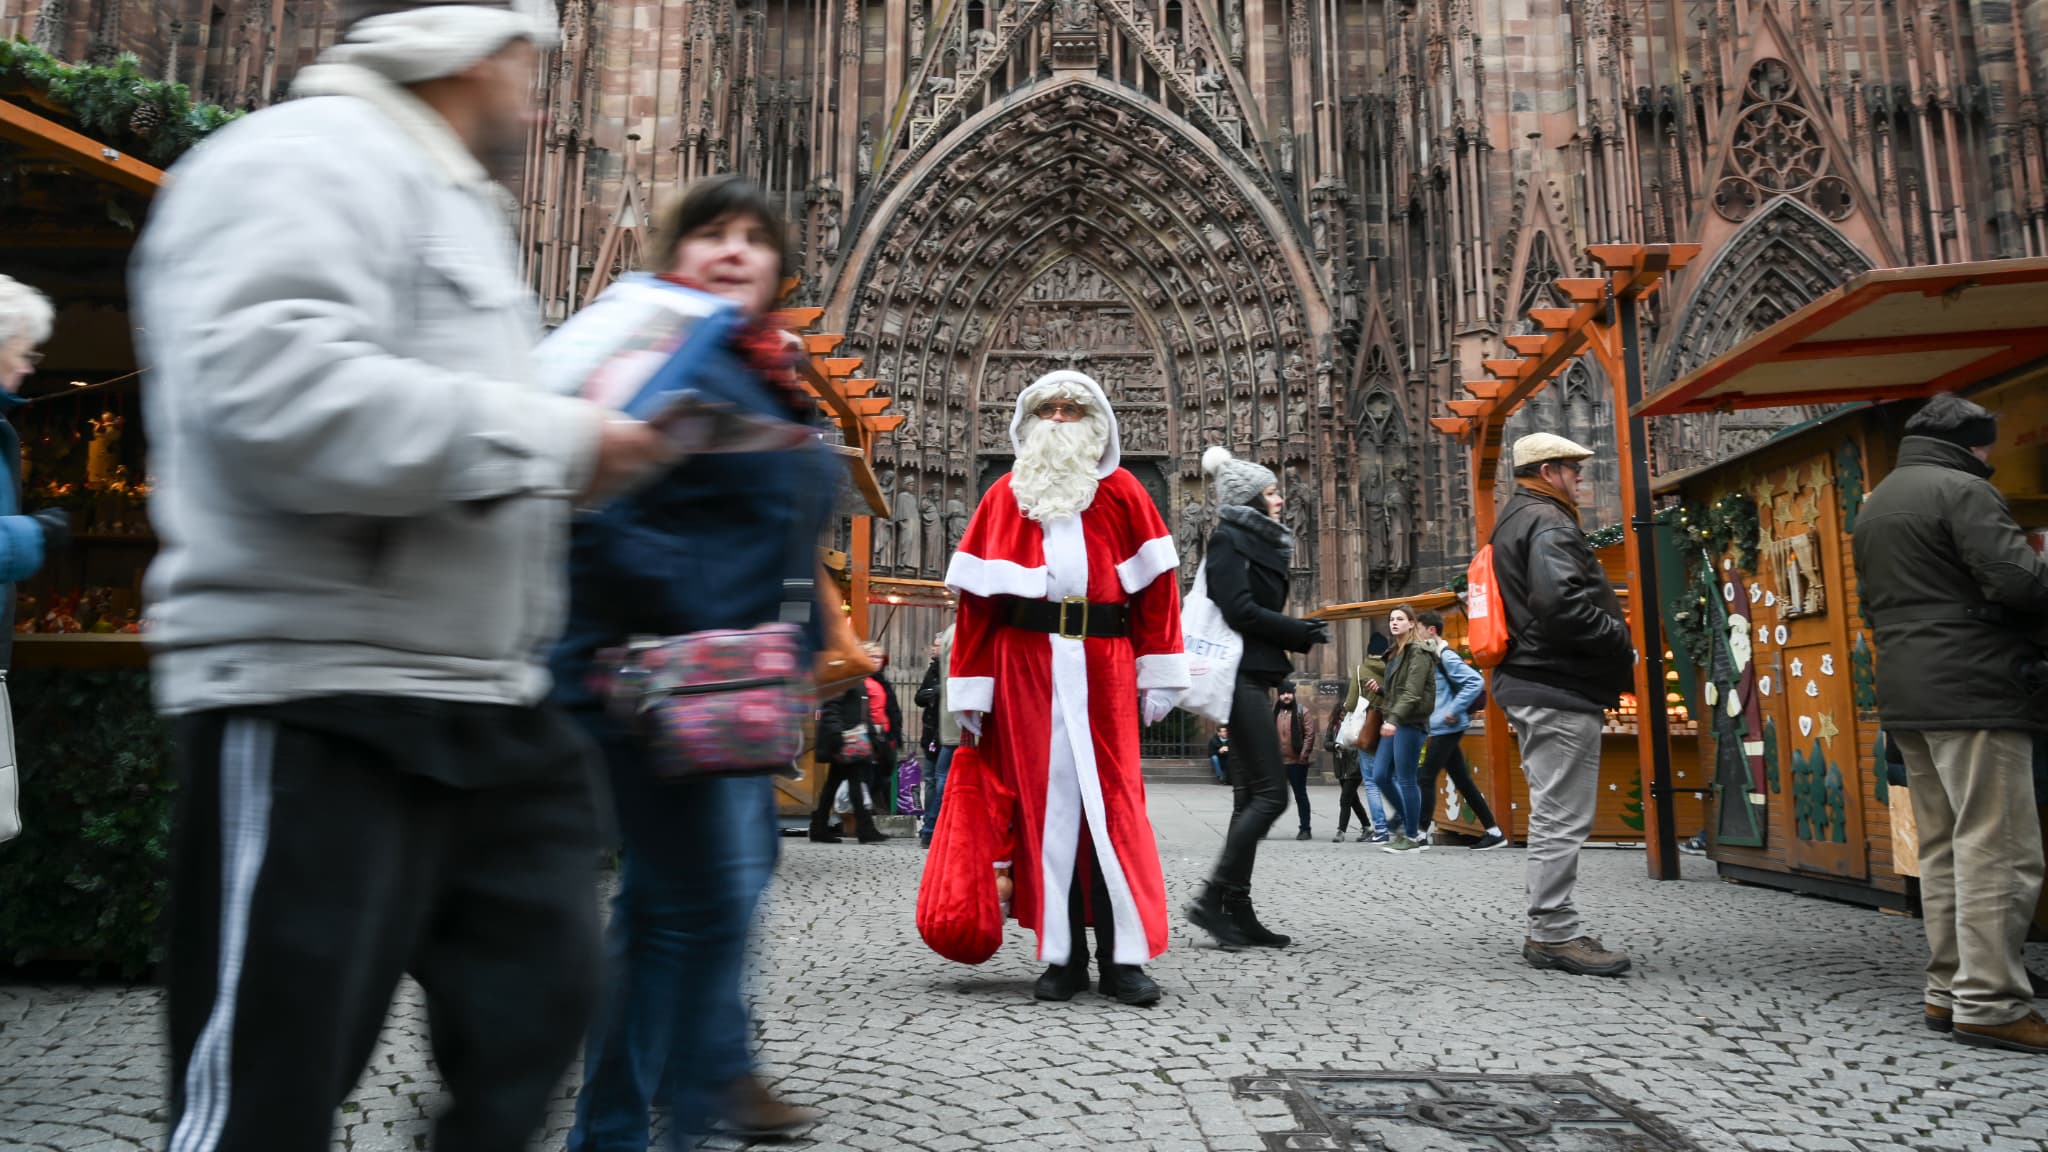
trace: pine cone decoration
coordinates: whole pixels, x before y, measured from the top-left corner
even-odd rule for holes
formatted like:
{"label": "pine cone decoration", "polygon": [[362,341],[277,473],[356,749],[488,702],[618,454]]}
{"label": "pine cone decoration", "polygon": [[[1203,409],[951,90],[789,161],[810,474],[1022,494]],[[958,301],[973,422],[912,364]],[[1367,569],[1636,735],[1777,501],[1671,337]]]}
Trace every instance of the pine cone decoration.
{"label": "pine cone decoration", "polygon": [[138,88],[135,94],[139,99],[128,120],[128,129],[140,138],[150,138],[162,123],[163,113],[159,105],[147,99],[146,93]]}

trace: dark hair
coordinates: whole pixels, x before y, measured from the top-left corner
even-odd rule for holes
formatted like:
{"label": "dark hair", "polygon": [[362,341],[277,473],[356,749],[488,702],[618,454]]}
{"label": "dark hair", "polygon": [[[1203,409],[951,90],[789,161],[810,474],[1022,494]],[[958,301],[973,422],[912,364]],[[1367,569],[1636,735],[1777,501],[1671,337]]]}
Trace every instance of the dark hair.
{"label": "dark hair", "polygon": [[1367,656],[1372,657],[1384,657],[1391,646],[1390,638],[1385,633],[1374,630],[1370,635],[1367,645]]}
{"label": "dark hair", "polygon": [[645,271],[667,272],[683,239],[696,230],[734,213],[753,217],[761,222],[778,257],[780,275],[790,274],[791,256],[785,223],[762,188],[746,176],[730,173],[711,176],[694,182],[655,212],[650,242],[642,258]]}
{"label": "dark hair", "polygon": [[1543,465],[1557,461],[1542,461],[1514,468],[1512,474],[1515,478],[1539,478]]}
{"label": "dark hair", "polygon": [[1424,610],[1414,616],[1416,623],[1441,632],[1444,624],[1444,618],[1440,612],[1433,610]]}

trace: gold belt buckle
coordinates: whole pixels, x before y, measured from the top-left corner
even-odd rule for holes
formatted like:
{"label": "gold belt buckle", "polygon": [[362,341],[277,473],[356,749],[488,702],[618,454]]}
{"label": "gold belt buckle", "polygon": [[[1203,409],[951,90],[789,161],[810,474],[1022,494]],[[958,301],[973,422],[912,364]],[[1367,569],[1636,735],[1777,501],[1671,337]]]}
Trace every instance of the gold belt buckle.
{"label": "gold belt buckle", "polygon": [[[1063,638],[1083,641],[1087,635],[1089,601],[1083,596],[1069,596],[1061,599],[1060,604],[1058,635]],[[1077,606],[1080,610],[1080,624],[1077,630],[1069,630],[1069,610]]]}

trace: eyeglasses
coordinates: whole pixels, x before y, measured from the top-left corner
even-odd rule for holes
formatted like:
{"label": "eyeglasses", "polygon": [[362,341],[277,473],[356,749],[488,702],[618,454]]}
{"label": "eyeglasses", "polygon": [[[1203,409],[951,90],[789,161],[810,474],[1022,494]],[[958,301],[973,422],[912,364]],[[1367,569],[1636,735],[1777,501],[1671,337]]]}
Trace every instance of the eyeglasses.
{"label": "eyeglasses", "polygon": [[1059,418],[1074,421],[1084,419],[1087,410],[1079,403],[1069,400],[1047,401],[1034,409],[1034,415],[1042,419],[1054,419]]}

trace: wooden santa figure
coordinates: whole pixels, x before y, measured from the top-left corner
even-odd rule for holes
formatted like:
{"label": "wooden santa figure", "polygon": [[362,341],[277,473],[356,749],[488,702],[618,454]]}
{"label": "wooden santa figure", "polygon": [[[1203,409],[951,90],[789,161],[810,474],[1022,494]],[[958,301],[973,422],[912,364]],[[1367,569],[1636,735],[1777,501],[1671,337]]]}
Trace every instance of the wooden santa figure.
{"label": "wooden santa figure", "polygon": [[[1010,428],[1016,466],[989,489],[971,518],[945,577],[960,602],[946,699],[979,746],[967,763],[988,776],[976,790],[996,810],[971,813],[998,831],[987,838],[1011,917],[1037,933],[1039,957],[1049,965],[1034,989],[1039,999],[1067,1000],[1091,985],[1085,927],[1094,927],[1102,994],[1131,1005],[1154,1004],[1162,993],[1142,967],[1167,948],[1168,922],[1163,875],[1147,813],[1139,759],[1139,728],[1164,718],[1189,683],[1180,622],[1177,551],[1170,531],[1140,481],[1121,468],[1116,417],[1099,383],[1079,372],[1058,370],[1021,392]],[[970,815],[953,811],[951,782],[940,820]],[[942,830],[933,851],[968,840],[945,837]]]}

